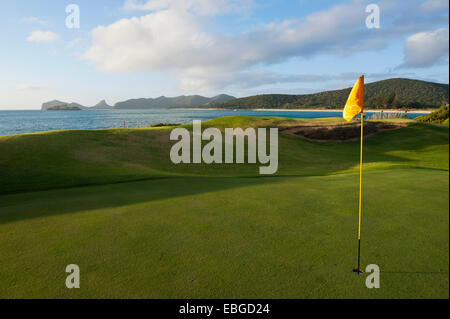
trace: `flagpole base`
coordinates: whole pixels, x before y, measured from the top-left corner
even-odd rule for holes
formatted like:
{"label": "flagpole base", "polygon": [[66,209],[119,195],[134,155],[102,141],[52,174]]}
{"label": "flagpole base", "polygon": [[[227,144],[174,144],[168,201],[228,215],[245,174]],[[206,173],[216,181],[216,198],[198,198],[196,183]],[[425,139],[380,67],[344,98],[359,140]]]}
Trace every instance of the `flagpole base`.
{"label": "flagpole base", "polygon": [[359,269],[353,269],[353,273],[360,275],[364,273],[365,272],[361,269],[357,270]]}

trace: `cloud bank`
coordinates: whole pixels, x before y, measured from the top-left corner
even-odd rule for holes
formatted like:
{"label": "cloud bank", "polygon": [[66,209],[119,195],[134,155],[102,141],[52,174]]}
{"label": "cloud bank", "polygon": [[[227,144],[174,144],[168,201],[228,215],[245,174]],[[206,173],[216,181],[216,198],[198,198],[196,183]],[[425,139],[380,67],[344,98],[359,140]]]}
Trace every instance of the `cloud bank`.
{"label": "cloud bank", "polygon": [[449,50],[449,28],[442,28],[434,31],[417,33],[411,36],[406,40],[405,49],[405,63],[401,66],[411,68],[420,68],[429,67],[441,62],[447,58],[448,60]]}
{"label": "cloud bank", "polygon": [[183,12],[189,12],[197,15],[206,16],[214,16],[219,14],[230,13],[232,12],[237,13],[248,10],[254,6],[253,0],[182,0],[184,1],[176,0],[149,0],[145,1],[133,0],[125,0],[124,9],[130,11],[135,10],[148,11],[169,10]]}
{"label": "cloud bank", "polygon": [[49,31],[41,31],[37,30],[31,32],[27,39],[28,41],[33,42],[39,43],[42,42],[51,42],[60,39],[59,35],[56,34],[56,33]]}
{"label": "cloud bank", "polygon": [[[92,45],[83,56],[102,72],[150,72],[171,71],[177,75],[183,89],[189,91],[210,90],[231,85],[238,82],[245,86],[253,87],[268,83],[307,82],[321,81],[321,76],[305,75],[279,75],[268,72],[258,72],[253,69],[284,62],[292,58],[302,58],[307,59],[321,54],[348,55],[362,51],[379,50],[386,47],[391,39],[402,39],[406,36],[436,23],[426,17],[422,13],[439,10],[445,4],[437,0],[431,0],[417,5],[415,11],[411,11],[409,17],[415,16],[415,24],[406,23],[408,16],[394,17],[403,3],[394,5],[388,1],[384,6],[380,4],[387,19],[392,18],[391,25],[375,30],[368,30],[365,25],[365,2],[359,1],[334,6],[328,9],[311,14],[303,18],[266,23],[250,30],[232,34],[210,32],[203,22],[217,15],[237,11],[241,1],[229,0],[152,0],[144,2],[133,0],[127,0],[124,6],[127,10],[150,11],[142,16],[123,19],[106,26],[99,26],[92,31]],[[406,65],[429,65],[441,57],[445,51],[445,46],[440,45],[445,32],[438,29],[437,33],[415,34],[407,39],[405,53]],[[419,52],[420,43],[432,44],[436,51],[432,53]],[[245,1],[247,8],[254,4],[250,1]],[[448,54],[448,38],[446,49]]]}
{"label": "cloud bank", "polygon": [[32,24],[36,24],[44,26],[48,26],[50,24],[46,21],[33,16],[29,16],[22,19],[23,22]]}

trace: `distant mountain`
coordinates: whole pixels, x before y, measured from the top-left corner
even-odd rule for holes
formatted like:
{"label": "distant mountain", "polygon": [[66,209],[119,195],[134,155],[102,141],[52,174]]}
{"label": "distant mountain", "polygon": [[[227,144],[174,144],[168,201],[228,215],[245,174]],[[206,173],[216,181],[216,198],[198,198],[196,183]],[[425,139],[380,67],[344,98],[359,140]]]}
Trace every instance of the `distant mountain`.
{"label": "distant mountain", "polygon": [[[68,103],[56,100],[48,102],[42,104],[42,110],[57,106],[77,107],[83,110],[96,109],[147,109],[193,107],[244,108],[283,108],[287,109],[300,108],[316,108],[339,109],[343,108],[350,92],[351,88],[328,91],[312,94],[295,95],[279,94],[268,94],[252,96],[238,99],[230,95],[222,94],[212,97],[206,97],[198,95],[171,97],[161,96],[157,98],[147,98],[131,99],[117,103],[113,106],[108,105],[104,99],[92,107],[83,106],[77,103]],[[365,84],[365,107],[370,109],[429,108],[436,108],[449,103],[449,85],[410,79],[398,78],[384,80]]]}
{"label": "distant mountain", "polygon": [[56,100],[43,103],[41,109],[43,110],[47,110],[52,107],[60,107],[64,106],[71,107],[77,107],[83,110],[96,109],[146,109],[186,107],[197,107],[208,106],[229,101],[236,98],[232,96],[224,94],[222,94],[212,97],[205,97],[198,95],[171,97],[162,96],[157,98],[147,98],[131,99],[117,103],[113,106],[108,105],[104,99],[94,106],[90,107],[83,106],[77,103],[69,103]]}
{"label": "distant mountain", "polygon": [[171,97],[167,97],[163,96],[156,98],[148,98],[132,99],[121,102],[116,103],[114,106],[115,109],[138,109],[161,108],[191,107],[200,107],[219,103],[223,103],[235,99],[235,97],[223,94],[209,98],[198,95]]}
{"label": "distant mountain", "polygon": [[236,99],[235,97],[229,95],[223,94],[221,94],[211,98],[209,102],[204,105],[213,105],[221,103],[226,103],[224,102],[230,101]]}
{"label": "distant mountain", "polygon": [[[365,107],[373,109],[382,108],[435,108],[449,103],[449,85],[410,79],[398,78],[394,78],[365,84]],[[317,108],[340,109],[344,106],[350,92],[351,88],[329,91],[312,94],[297,95],[275,94],[267,94],[240,98],[221,103],[215,105],[215,107],[228,108],[306,108]]]}
{"label": "distant mountain", "polygon": [[46,102],[42,104],[41,110],[47,110],[51,109],[53,110],[67,108],[77,108],[81,110],[87,109],[88,108],[77,103],[70,103],[64,102],[57,100],[51,100],[53,101]]}
{"label": "distant mountain", "polygon": [[90,108],[92,109],[112,109],[113,107],[107,104],[105,100],[103,100],[101,101],[94,106]]}

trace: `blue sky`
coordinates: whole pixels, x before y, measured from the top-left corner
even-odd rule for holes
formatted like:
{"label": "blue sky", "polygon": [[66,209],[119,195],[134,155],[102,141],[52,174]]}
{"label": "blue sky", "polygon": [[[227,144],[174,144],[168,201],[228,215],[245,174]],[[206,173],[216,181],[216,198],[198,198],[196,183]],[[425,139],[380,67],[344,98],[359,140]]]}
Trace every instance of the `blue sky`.
{"label": "blue sky", "polygon": [[[0,33],[3,44],[0,53],[0,109],[38,109],[43,102],[54,99],[70,102],[74,101],[90,106],[105,98],[109,105],[130,98],[199,94],[211,96],[221,93],[242,96],[265,93],[280,93],[301,94],[351,86],[360,74],[366,74],[366,83],[392,77],[407,77],[443,83],[449,82],[448,67],[448,0],[369,1],[359,0],[340,1],[272,0],[153,0],[39,1],[3,0],[0,4]],[[68,4],[76,4],[80,10],[80,28],[66,28],[66,8]],[[366,6],[376,4],[380,11],[380,28],[366,28]]]}

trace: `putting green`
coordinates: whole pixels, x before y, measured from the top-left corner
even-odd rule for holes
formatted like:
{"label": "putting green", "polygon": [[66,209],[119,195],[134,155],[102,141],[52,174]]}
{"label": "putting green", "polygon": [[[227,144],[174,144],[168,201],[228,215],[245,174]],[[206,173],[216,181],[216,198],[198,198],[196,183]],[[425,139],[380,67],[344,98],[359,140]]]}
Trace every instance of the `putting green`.
{"label": "putting green", "polygon": [[[367,139],[362,235],[362,265],[377,264],[381,270],[380,289],[366,289],[364,276],[354,276],[357,247],[356,235],[358,187],[357,160],[358,143],[313,143],[291,136],[280,136],[280,176],[256,177],[257,165],[241,165],[228,167],[199,165],[190,170],[168,164],[163,159],[166,155],[165,129],[78,131],[0,137],[1,177],[5,179],[0,197],[0,297],[61,298],[318,298],[449,298],[449,216],[448,129],[422,124],[411,124],[401,130],[381,133]],[[72,263],[80,265],[82,288],[69,290],[65,286],[65,266]],[[104,156],[118,151],[121,144],[129,147],[111,160]],[[36,151],[26,160],[27,146]],[[56,189],[27,192],[22,191],[43,188]],[[126,180],[150,178],[142,181]]]}
{"label": "putting green", "polygon": [[[381,289],[365,288],[365,277],[352,274],[356,256],[357,191],[355,185],[359,176],[354,174],[319,177],[234,178],[179,178],[1,196],[0,255],[2,278],[0,285],[0,297],[45,297],[222,298],[367,298],[448,298],[449,238],[448,189],[448,172],[428,170],[408,169],[387,171],[375,171],[366,173],[362,251],[362,265],[374,263],[381,267]],[[79,264],[81,271],[81,289],[65,289],[65,266],[72,263]]]}

